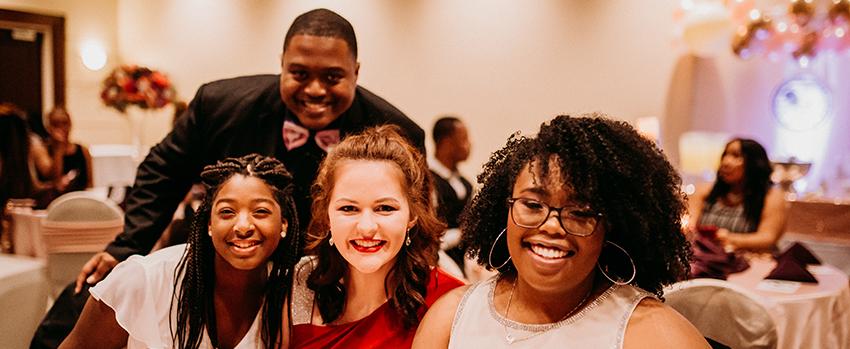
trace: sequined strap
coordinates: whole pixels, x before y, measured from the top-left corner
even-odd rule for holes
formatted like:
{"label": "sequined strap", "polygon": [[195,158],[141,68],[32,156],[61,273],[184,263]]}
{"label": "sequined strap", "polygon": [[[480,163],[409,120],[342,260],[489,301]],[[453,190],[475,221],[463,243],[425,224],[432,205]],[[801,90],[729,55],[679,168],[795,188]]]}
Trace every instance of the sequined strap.
{"label": "sequined strap", "polygon": [[310,274],[313,270],[315,266],[315,257],[311,256],[307,256],[302,258],[295,268],[295,276],[291,306],[293,325],[307,324],[311,324],[314,298],[314,292],[307,287],[307,280]]}

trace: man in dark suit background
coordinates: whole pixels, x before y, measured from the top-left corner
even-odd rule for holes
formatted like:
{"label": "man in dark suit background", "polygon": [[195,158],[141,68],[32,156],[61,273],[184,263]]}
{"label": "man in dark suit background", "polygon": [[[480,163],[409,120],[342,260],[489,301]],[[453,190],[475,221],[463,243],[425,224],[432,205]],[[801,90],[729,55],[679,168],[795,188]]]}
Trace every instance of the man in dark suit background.
{"label": "man in dark suit background", "polygon": [[464,251],[457,247],[460,240],[459,217],[466,204],[472,196],[472,184],[459,173],[457,165],[468,158],[471,148],[466,127],[460,119],[452,116],[445,116],[437,120],[434,125],[432,134],[435,145],[434,160],[429,162],[437,198],[437,213],[445,220],[448,229],[443,238],[443,249],[452,259],[463,272],[464,269]]}
{"label": "man in dark suit background", "polygon": [[[310,188],[320,163],[328,149],[345,136],[375,125],[394,124],[400,127],[403,135],[424,154],[424,131],[394,106],[357,84],[359,69],[356,39],[351,23],[326,8],[305,12],[295,19],[284,38],[281,75],[248,76],[212,82],[200,87],[185,114],[179,117],[172,132],[153,148],[139,167],[134,185],[127,200],[124,231],[101,252],[97,254],[86,263],[76,281],[75,292],[80,292],[85,284],[92,285],[103,279],[116,264],[133,254],[147,254],[170,221],[178,204],[196,180],[203,167],[225,158],[253,153],[278,157],[294,176],[296,204],[302,226],[306,228],[310,215]],[[50,327],[48,314],[33,342],[34,347],[40,334],[59,331],[60,324]]]}

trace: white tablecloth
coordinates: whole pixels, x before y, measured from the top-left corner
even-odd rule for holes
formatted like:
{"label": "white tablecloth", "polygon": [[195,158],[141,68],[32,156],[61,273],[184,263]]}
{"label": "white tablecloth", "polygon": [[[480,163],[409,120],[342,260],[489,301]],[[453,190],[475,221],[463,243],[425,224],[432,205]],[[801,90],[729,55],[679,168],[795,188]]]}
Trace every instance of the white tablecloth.
{"label": "white tablecloth", "polygon": [[46,258],[46,249],[43,241],[41,232],[42,222],[47,215],[46,210],[16,209],[10,209],[8,213],[12,221],[12,238],[15,255],[43,258],[42,259]]}
{"label": "white tablecloth", "polygon": [[744,272],[730,275],[728,281],[747,289],[762,299],[764,305],[770,309],[776,323],[779,336],[779,349],[816,348],[850,348],[850,286],[847,275],[831,265],[809,266],[809,271],[818,279],[818,284],[808,283],[801,283],[798,289],[792,293],[786,293],[768,290],[759,287],[763,280],[775,267],[775,261],[767,259],[752,259],[750,268]]}
{"label": "white tablecloth", "polygon": [[133,146],[116,144],[103,144],[99,145],[90,145],[90,151],[92,159],[93,187],[115,187],[132,186],[135,177],[138,164],[136,153],[137,151]]}
{"label": "white tablecloth", "polygon": [[48,285],[44,262],[33,258],[12,255],[0,254],[0,308],[3,312],[0,316],[0,347],[9,349],[28,348],[33,335],[46,310]]}

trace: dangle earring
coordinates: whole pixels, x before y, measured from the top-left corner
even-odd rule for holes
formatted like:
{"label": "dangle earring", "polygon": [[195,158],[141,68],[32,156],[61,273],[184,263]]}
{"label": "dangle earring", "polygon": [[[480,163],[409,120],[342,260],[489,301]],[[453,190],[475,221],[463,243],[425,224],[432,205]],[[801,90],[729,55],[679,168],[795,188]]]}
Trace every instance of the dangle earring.
{"label": "dangle earring", "polygon": [[622,247],[610,241],[605,241],[605,243],[613,246],[620,250],[626,257],[631,268],[631,274],[629,278],[623,278],[619,277],[613,278],[609,274],[609,265],[603,266],[598,259],[597,263],[597,267],[602,274],[606,278],[613,283],[620,286],[629,284],[635,279],[636,275],[636,266],[633,259],[632,259],[627,251]]}
{"label": "dangle earring", "polygon": [[328,235],[329,237],[328,242],[330,246],[334,246],[334,244],[332,236],[330,231],[329,230]]}
{"label": "dangle earring", "polygon": [[496,238],[491,246],[488,257],[488,263],[491,268],[498,270],[505,266],[511,259],[510,254],[508,257],[502,264],[497,267],[495,266],[494,265],[492,261],[494,249],[497,242],[498,242],[502,235],[506,234],[506,228],[502,230],[502,231]]}
{"label": "dangle earring", "polygon": [[287,234],[286,231],[287,230],[282,230],[280,234],[281,236],[281,238],[285,238]]}
{"label": "dangle earring", "polygon": [[212,233],[211,229],[208,229],[208,236],[212,237]]}
{"label": "dangle earring", "polygon": [[405,242],[405,246],[410,246],[411,242],[412,244],[410,237],[410,229],[408,229],[406,233]]}

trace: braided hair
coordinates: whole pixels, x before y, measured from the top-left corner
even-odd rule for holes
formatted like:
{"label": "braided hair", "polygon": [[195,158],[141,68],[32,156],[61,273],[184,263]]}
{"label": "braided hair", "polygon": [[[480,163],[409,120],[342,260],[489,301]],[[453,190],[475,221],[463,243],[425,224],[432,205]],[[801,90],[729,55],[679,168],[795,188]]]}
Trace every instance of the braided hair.
{"label": "braided hair", "polygon": [[308,278],[307,286],[315,292],[318,307],[324,323],[330,323],[340,316],[345,306],[345,288],[340,281],[347,272],[349,265],[336,248],[327,242],[330,238],[328,208],[340,164],[351,160],[384,161],[396,165],[403,175],[403,185],[410,207],[411,216],[416,217],[415,226],[409,230],[410,245],[402,247],[392,268],[388,274],[384,283],[390,306],[399,316],[404,327],[408,329],[415,328],[419,321],[419,310],[424,304],[431,266],[436,265],[439,242],[444,226],[437,218],[430,194],[432,190],[428,168],[422,155],[400,135],[398,126],[385,125],[367,129],[359,134],[348,136],[331,151],[321,165],[313,190],[312,219],[308,228],[307,243],[307,253],[318,255],[316,266]]}
{"label": "braided hair", "polygon": [[[532,138],[515,135],[509,139],[506,146],[493,154],[478,177],[481,189],[468,205],[461,218],[461,228],[464,233],[462,244],[479,264],[487,266],[492,247],[492,259],[498,264],[510,258],[506,243],[495,240],[505,226],[509,212],[507,203],[519,172],[528,164],[534,163],[543,181],[548,184],[561,183],[570,186],[577,200],[588,204],[596,211],[603,214],[606,230],[605,239],[623,247],[632,258],[636,268],[635,285],[662,297],[662,285],[673,283],[687,276],[690,248],[681,231],[681,216],[685,210],[684,195],[680,189],[680,177],[655,145],[640,135],[627,123],[606,119],[604,114],[587,114],[577,117],[562,115],[542,125],[537,136]],[[509,274],[517,273],[513,263],[509,261],[499,272]],[[560,179],[548,177],[560,172]],[[561,171],[553,171],[551,166],[558,166]]]}
{"label": "braided hair", "polygon": [[215,251],[211,240],[207,235],[213,201],[224,183],[236,174],[260,179],[268,185],[281,209],[281,216],[288,221],[287,233],[269,259],[271,266],[264,292],[264,299],[261,310],[263,319],[261,337],[265,347],[270,348],[279,345],[282,341],[283,307],[290,294],[292,270],[300,254],[301,235],[297,219],[296,209],[292,197],[292,176],[278,159],[252,154],[236,158],[228,158],[213,165],[206,166],[200,176],[206,188],[206,195],[193,220],[188,240],[188,247],[176,269],[174,283],[177,308],[176,333],[172,333],[173,340],[178,348],[199,348],[205,328],[214,347],[218,347],[216,320],[212,294],[216,284],[214,265]]}

